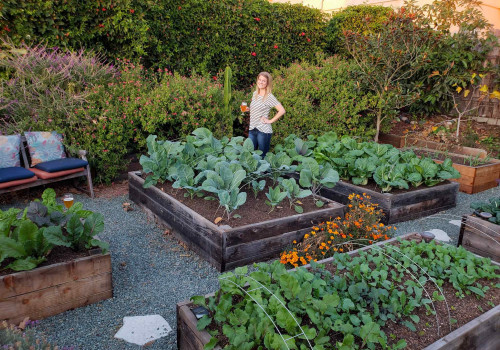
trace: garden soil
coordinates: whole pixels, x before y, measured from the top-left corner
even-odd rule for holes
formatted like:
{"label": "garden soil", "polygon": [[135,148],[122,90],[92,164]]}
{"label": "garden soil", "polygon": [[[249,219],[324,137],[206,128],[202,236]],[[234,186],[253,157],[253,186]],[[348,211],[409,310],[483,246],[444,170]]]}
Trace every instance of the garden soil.
{"label": "garden soil", "polygon": [[[220,207],[218,200],[207,200],[195,196],[193,199],[184,196],[185,191],[181,189],[176,189],[169,183],[158,184],[155,186],[204,217],[208,220],[221,225],[228,225],[232,227],[236,227],[290,216],[299,214],[294,209],[290,207],[287,197],[273,211],[270,206],[265,203],[267,199],[266,195],[269,184],[273,185],[269,180],[264,190],[259,192],[256,199],[251,188],[242,189],[247,193],[247,200],[245,204],[232,213],[232,217],[228,220],[224,208]],[[319,209],[327,208],[331,201],[326,202],[322,208],[317,207],[311,196],[300,200],[305,214]],[[233,218],[237,214],[242,218]]]}

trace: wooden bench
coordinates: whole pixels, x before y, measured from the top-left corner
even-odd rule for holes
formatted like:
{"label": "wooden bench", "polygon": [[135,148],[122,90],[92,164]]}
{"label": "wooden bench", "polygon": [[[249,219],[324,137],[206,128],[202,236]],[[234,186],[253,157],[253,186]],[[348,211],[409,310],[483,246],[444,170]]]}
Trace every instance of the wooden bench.
{"label": "wooden bench", "polygon": [[[29,188],[37,186],[44,185],[83,176],[87,177],[88,191],[92,199],[94,198],[94,194],[91,176],[90,167],[91,166],[87,165],[81,169],[83,170],[69,174],[64,175],[52,178],[43,179],[37,176],[36,181],[29,182],[0,189],[0,194],[17,191],[23,189]],[[26,150],[27,146],[27,142],[25,136],[21,136],[21,140],[20,151],[22,159],[22,163],[27,170],[34,171],[30,166]],[[86,154],[88,153],[84,150],[79,150],[78,155],[81,159],[87,161]],[[68,152],[66,151],[66,155],[68,156]]]}

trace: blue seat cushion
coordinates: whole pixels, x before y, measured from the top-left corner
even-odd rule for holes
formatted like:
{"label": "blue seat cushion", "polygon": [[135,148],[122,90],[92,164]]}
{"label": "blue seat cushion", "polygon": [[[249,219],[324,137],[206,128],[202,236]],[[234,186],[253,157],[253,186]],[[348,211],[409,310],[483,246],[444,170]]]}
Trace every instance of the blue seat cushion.
{"label": "blue seat cushion", "polygon": [[17,180],[21,180],[31,178],[36,175],[33,172],[22,167],[8,167],[6,168],[1,168],[0,171],[0,183],[8,182]]}
{"label": "blue seat cushion", "polygon": [[62,171],[74,169],[87,166],[88,162],[84,160],[77,158],[63,158],[61,159],[53,160],[45,162],[40,163],[34,166],[36,168],[49,173]]}

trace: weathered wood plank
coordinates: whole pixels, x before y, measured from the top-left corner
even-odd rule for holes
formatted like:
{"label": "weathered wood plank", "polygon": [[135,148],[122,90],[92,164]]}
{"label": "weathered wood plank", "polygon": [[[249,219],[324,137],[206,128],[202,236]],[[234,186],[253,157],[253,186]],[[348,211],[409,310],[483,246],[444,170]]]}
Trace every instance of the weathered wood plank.
{"label": "weathered wood plank", "polygon": [[[177,346],[179,350],[203,349],[204,344],[208,343],[211,337],[206,331],[201,332],[196,329],[197,320],[189,307],[193,304],[190,302],[185,302],[177,304],[177,324],[178,328],[177,335]],[[215,349],[220,349],[220,346]]]}
{"label": "weathered wood plank", "polygon": [[389,193],[381,193],[377,192],[358,186],[343,181],[339,181],[333,188],[323,188],[321,191],[321,195],[329,199],[343,204],[347,204],[349,202],[348,197],[350,194],[355,193],[361,195],[364,193],[372,197],[372,202],[376,197],[376,202],[380,208],[390,208],[393,195]]}
{"label": "weathered wood plank", "polygon": [[465,215],[462,220],[461,235],[459,239],[459,244],[463,245],[466,249],[482,256],[490,257],[494,261],[500,262],[500,225],[497,225],[485,220],[469,215]]}
{"label": "weathered wood plank", "polygon": [[[36,312],[31,315],[29,315],[30,319],[39,320],[48,317],[56,315],[66,311],[93,304],[113,297],[113,290],[109,290],[96,294],[87,296],[87,297],[78,300],[74,300],[69,303],[60,303],[49,308],[40,311],[44,312]],[[7,321],[13,324],[19,324],[27,316],[19,315]]]}
{"label": "weathered wood plank", "polygon": [[483,314],[473,320],[423,349],[426,350],[459,350],[463,349],[494,350],[500,349],[500,338],[499,334],[500,326],[500,304],[494,308]]}
{"label": "weathered wood plank", "polygon": [[78,259],[37,268],[33,270],[14,273],[0,277],[0,299],[4,299],[42,289],[62,284],[67,282],[86,278],[94,275],[98,275],[112,271],[110,254],[103,255],[99,254]]}
{"label": "weathered wood plank", "polygon": [[[259,223],[237,227],[230,230],[226,231],[227,237],[227,247],[275,236],[284,233],[312,226],[335,217],[343,217],[344,211],[344,206],[334,202],[330,202],[328,208],[318,210],[313,212],[275,219]],[[327,200],[323,198],[325,202]]]}
{"label": "weathered wood plank", "polygon": [[21,315],[35,319],[34,316],[41,317],[46,317],[52,315],[53,308],[62,303],[69,307],[66,309],[72,309],[79,306],[71,304],[75,301],[77,305],[81,299],[85,299],[89,296],[112,290],[112,284],[111,273],[96,275],[46,288],[0,300],[0,319],[14,319]]}
{"label": "weathered wood plank", "polygon": [[142,208],[157,216],[159,220],[168,224],[176,238],[186,243],[188,247],[198,254],[204,259],[220,270],[223,268],[223,253],[222,249],[223,245],[223,233],[220,234],[221,238],[216,242],[207,238],[207,236],[200,233],[199,227],[195,225],[195,227],[190,226],[191,221],[187,220],[181,221],[177,221],[171,218],[176,215],[170,212],[159,203],[148,197],[143,195],[142,191],[129,183],[129,198]]}
{"label": "weathered wood plank", "polygon": [[[137,203],[142,200],[146,200],[147,197],[153,200],[162,206],[157,211],[163,210],[162,215],[155,213],[161,216],[169,216],[169,221],[172,227],[179,230],[186,229],[185,223],[190,222],[189,226],[197,230],[199,234],[203,236],[217,244],[221,244],[221,233],[218,227],[214,224],[183,204],[154,186],[146,189],[143,188],[144,180],[133,173],[129,173],[129,186],[136,191],[129,195],[130,199]],[[151,208],[153,211],[157,208]]]}
{"label": "weathered wood plank", "polygon": [[241,266],[247,265],[251,263],[263,261],[278,257],[280,253],[284,251],[286,247],[291,245],[294,240],[298,242],[302,240],[305,234],[311,231],[310,227],[302,229],[284,233],[276,236],[254,241],[250,243],[244,243],[227,247],[226,252],[226,269],[229,270]]}
{"label": "weathered wood plank", "polygon": [[327,198],[346,204],[348,203],[348,196],[352,193],[361,194],[365,193],[371,197],[370,202],[378,204],[378,208],[383,210],[384,214],[383,223],[388,224],[426,216],[455,206],[459,185],[453,182],[442,184],[432,187],[421,188],[403,193],[394,194],[386,193],[381,193],[369,190],[362,187],[340,181],[333,189],[322,189],[322,195]]}

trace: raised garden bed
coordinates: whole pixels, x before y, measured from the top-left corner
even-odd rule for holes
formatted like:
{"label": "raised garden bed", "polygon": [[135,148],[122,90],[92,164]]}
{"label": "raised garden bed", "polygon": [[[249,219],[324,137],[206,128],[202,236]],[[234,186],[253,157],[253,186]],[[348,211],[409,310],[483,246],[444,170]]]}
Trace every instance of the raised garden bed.
{"label": "raised garden bed", "polygon": [[463,215],[458,245],[461,245],[468,250],[476,254],[486,257],[488,257],[497,262],[500,262],[500,226],[486,220],[470,215]]}
{"label": "raised garden bed", "polygon": [[422,148],[414,149],[415,153],[433,158],[435,162],[440,163],[446,158],[450,158],[453,162],[453,167],[460,172],[461,178],[450,180],[460,184],[459,191],[471,194],[483,191],[498,186],[497,179],[500,179],[500,160],[492,159],[479,158],[478,156],[467,156],[460,154],[443,152]]}
{"label": "raised garden bed", "polygon": [[379,209],[383,210],[385,216],[382,222],[388,224],[416,219],[422,217],[428,216],[440,211],[455,207],[459,184],[447,182],[431,187],[419,188],[406,191],[395,191],[395,193],[383,193],[372,190],[365,187],[354,185],[343,181],[339,181],[334,188],[323,188],[320,193],[325,197],[334,201],[345,204],[349,201],[348,197],[352,192],[361,195],[365,193],[371,197],[371,202],[378,205]]}
{"label": "raised garden bed", "polygon": [[311,212],[236,227],[224,226],[218,226],[166,193],[157,187],[143,188],[144,180],[138,173],[129,172],[129,195],[130,199],[171,229],[176,237],[187,244],[190,248],[214,266],[220,271],[224,271],[255,262],[277,257],[283,250],[295,240],[300,240],[307,231],[315,224],[344,214],[344,206],[340,204],[331,202],[324,208]]}
{"label": "raised garden bed", "polygon": [[[473,319],[467,322],[460,327],[451,332],[446,324],[442,324],[442,330],[449,333],[443,337],[435,341],[436,336],[435,332],[431,332],[428,336],[430,340],[426,345],[425,350],[440,350],[473,349],[492,350],[500,348],[500,337],[498,337],[498,325],[500,322],[500,305],[497,306]],[[211,337],[207,331],[198,331],[197,326],[197,319],[193,313],[194,304],[190,301],[185,301],[177,304],[177,343],[178,349],[197,349],[201,350],[210,341]],[[352,256],[359,255],[359,252],[369,250],[376,246],[380,247],[386,244],[393,244],[398,238],[394,238],[390,240],[382,242],[347,253]],[[421,236],[418,234],[407,234],[399,238],[409,240],[414,240],[421,241]],[[410,342],[407,348],[417,349],[423,346]],[[329,258],[319,262],[325,265],[334,260],[334,258]],[[422,328],[424,322],[421,316],[420,322]],[[463,305],[467,308],[473,308],[469,305]],[[222,349],[219,345],[213,349]],[[205,297],[207,298],[212,297],[213,293]],[[475,315],[482,311],[476,310]],[[456,313],[460,313],[458,308]],[[425,327],[428,327],[427,322]]]}
{"label": "raised garden bed", "polygon": [[27,317],[32,320],[42,319],[69,310],[98,302],[113,297],[111,259],[110,254],[102,254],[97,252],[92,255],[65,262],[39,267],[32,270],[13,273],[6,275],[0,276],[0,320],[6,320],[11,323],[17,324]]}
{"label": "raised garden bed", "polygon": [[461,155],[483,158],[487,158],[487,152],[484,150],[476,148],[462,146],[450,145],[442,143],[432,141],[424,140],[406,135],[401,136],[401,135],[381,133],[379,136],[379,143],[386,144],[390,144],[397,148],[412,147],[418,147],[441,151],[448,151],[454,153],[463,154]]}

